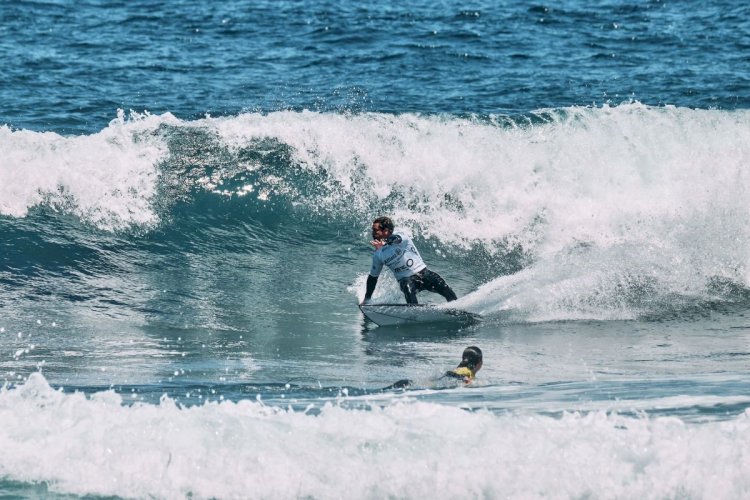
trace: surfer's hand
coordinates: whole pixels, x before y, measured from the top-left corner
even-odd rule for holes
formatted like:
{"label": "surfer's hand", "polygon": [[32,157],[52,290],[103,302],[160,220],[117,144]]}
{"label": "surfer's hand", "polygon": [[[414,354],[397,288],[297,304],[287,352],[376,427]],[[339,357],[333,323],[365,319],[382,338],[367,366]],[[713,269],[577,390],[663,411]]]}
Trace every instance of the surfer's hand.
{"label": "surfer's hand", "polygon": [[384,240],[372,240],[371,243],[375,248],[377,250],[378,250],[383,247],[386,243]]}
{"label": "surfer's hand", "polygon": [[366,298],[364,299],[360,302],[360,305],[363,305],[368,303],[372,300],[368,298]]}

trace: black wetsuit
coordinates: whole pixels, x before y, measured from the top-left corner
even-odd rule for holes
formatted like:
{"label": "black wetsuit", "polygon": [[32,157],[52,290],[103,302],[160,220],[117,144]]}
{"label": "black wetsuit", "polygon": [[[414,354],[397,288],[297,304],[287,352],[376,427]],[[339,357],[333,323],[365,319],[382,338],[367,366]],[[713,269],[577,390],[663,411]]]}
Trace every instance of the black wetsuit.
{"label": "black wetsuit", "polygon": [[408,304],[418,304],[417,295],[418,291],[426,290],[440,294],[448,301],[452,301],[457,300],[457,296],[440,275],[426,268],[406,278],[399,280],[399,284]]}

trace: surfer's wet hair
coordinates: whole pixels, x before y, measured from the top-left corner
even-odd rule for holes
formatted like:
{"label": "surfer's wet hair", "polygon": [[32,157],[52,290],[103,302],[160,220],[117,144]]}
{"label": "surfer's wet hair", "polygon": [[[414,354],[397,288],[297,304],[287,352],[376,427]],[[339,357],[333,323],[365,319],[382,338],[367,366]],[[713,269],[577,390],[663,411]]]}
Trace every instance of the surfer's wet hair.
{"label": "surfer's wet hair", "polygon": [[467,367],[473,371],[481,362],[482,364],[483,356],[481,349],[476,346],[471,346],[466,348],[463,352],[462,356],[462,360],[458,366],[459,367]]}
{"label": "surfer's wet hair", "polygon": [[393,221],[389,217],[383,216],[376,218],[373,222],[373,224],[379,224],[382,229],[391,231],[391,233],[394,229],[394,225]]}

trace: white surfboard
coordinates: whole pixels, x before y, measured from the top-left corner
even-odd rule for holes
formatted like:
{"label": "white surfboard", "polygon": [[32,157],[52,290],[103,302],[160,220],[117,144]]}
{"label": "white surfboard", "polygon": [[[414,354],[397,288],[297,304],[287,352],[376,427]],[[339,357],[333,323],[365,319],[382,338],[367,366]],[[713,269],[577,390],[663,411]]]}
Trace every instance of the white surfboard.
{"label": "white surfboard", "polygon": [[368,304],[358,306],[364,315],[379,326],[389,326],[424,323],[443,323],[470,324],[482,319],[479,315],[458,309],[442,307],[437,307],[433,305],[385,304]]}

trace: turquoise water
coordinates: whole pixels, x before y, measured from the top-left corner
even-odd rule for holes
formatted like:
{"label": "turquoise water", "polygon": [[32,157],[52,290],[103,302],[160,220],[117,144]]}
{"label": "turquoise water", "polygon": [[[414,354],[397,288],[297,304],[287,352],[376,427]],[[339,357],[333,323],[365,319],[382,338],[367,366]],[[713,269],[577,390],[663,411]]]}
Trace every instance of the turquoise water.
{"label": "turquoise water", "polygon": [[[6,2],[0,5],[0,53],[6,63],[0,103],[0,369],[0,497],[219,498],[449,498],[744,498],[750,495],[750,325],[749,216],[748,7],[732,3],[654,2],[518,6],[493,2],[358,6],[342,2],[204,3]],[[442,275],[459,295],[458,306],[484,317],[472,326],[376,327],[357,310],[370,264],[369,223],[383,213],[410,228],[429,267]],[[471,387],[454,387],[439,379],[469,344],[482,347],[485,364]],[[382,303],[403,301],[395,280],[385,271],[373,299]],[[415,381],[408,390],[381,390],[404,377]],[[443,299],[423,292],[422,301]]]}

